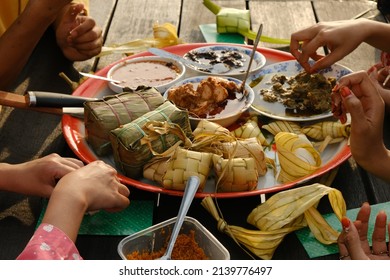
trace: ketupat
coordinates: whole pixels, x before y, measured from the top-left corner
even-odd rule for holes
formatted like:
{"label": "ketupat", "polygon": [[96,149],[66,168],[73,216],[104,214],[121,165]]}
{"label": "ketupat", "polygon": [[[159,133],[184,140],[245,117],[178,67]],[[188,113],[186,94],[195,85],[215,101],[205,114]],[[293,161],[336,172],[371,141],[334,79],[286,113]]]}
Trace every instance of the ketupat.
{"label": "ketupat", "polygon": [[320,199],[324,196],[328,194],[329,201],[334,212],[339,220],[346,215],[346,205],[342,194],[339,190],[320,184],[313,184],[277,193],[265,202],[256,207],[247,217],[247,222],[259,229],[257,230],[251,230],[241,227],[232,225],[228,225],[219,213],[215,204],[210,196],[204,198],[201,203],[204,208],[212,215],[217,222],[218,226],[218,230],[226,234],[260,258],[268,260],[272,258],[275,251],[286,235],[292,232],[308,225],[317,240],[324,244],[336,244],[339,233],[329,225],[316,208]]}
{"label": "ketupat", "polygon": [[[248,10],[221,7],[210,0],[204,0],[203,3],[208,9],[216,15],[217,33],[238,33],[254,41],[256,37],[256,32],[252,31],[250,27],[251,22],[250,15],[250,11]],[[291,40],[285,39],[272,38],[265,36],[261,36],[260,41],[269,43],[289,45]]]}
{"label": "ketupat", "polygon": [[322,162],[320,154],[313,146],[304,134],[299,135],[287,132],[280,132],[275,136],[275,140],[278,157],[280,164],[280,171],[277,178],[278,181],[284,183],[290,182],[311,174],[317,170],[321,166]]}
{"label": "ketupat", "polygon": [[321,122],[305,126],[301,128],[301,132],[308,136],[309,137],[315,140],[320,141],[324,140],[327,136],[331,137],[332,139],[339,138],[348,138],[350,133],[350,124],[342,124],[341,122],[329,121],[323,121],[325,122]]}

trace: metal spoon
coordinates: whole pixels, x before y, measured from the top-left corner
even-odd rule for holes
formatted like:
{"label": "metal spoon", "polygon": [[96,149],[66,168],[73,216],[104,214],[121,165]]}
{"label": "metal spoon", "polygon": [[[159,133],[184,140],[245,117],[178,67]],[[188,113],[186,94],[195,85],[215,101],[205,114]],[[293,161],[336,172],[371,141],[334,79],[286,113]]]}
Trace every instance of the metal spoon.
{"label": "metal spoon", "polygon": [[231,68],[227,65],[223,63],[219,63],[211,65],[199,63],[186,59],[180,56],[161,49],[155,48],[149,48],[148,51],[153,54],[159,56],[172,59],[179,61],[188,66],[194,67],[198,69],[199,70],[206,70],[216,74],[222,74],[227,72],[231,70]]}
{"label": "metal spoon", "polygon": [[167,248],[164,254],[159,260],[171,260],[171,255],[177,238],[186,215],[193,199],[197,191],[200,181],[200,179],[196,176],[190,176],[187,182],[178,214]]}
{"label": "metal spoon", "polygon": [[247,78],[248,78],[251,67],[258,44],[260,40],[261,34],[262,34],[263,24],[260,24],[255,40],[249,62],[247,70],[245,74],[245,76],[240,86],[239,92],[243,93],[241,97],[237,100],[241,101],[244,97],[245,98],[247,94],[244,90],[245,90],[245,85]]}
{"label": "metal spoon", "polygon": [[80,72],[78,73],[86,77],[98,79],[106,81],[113,82],[119,84],[124,82],[122,81],[120,81],[106,77],[96,75],[88,73]]}

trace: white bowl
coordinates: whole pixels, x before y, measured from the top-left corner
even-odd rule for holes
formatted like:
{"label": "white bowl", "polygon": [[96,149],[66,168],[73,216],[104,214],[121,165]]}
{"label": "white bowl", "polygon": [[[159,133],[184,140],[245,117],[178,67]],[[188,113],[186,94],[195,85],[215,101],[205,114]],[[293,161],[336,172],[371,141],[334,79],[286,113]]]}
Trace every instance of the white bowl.
{"label": "white bowl", "polygon": [[[252,49],[238,46],[220,45],[215,45],[211,46],[207,46],[194,49],[186,53],[183,57],[186,59],[207,65],[213,65],[213,69],[203,69],[188,65],[189,72],[194,72],[198,75],[227,76],[243,79],[247,70],[251,54],[252,54]],[[250,74],[254,74],[262,68],[266,63],[266,57],[258,51],[256,51],[254,57],[251,67]],[[225,63],[216,63],[226,58],[231,59],[231,62],[242,65],[231,66],[229,71],[225,71],[223,66],[229,66],[229,60]],[[224,72],[220,72],[222,68]]]}
{"label": "white bowl", "polygon": [[[240,92],[237,99],[230,100],[228,102],[225,109],[224,109],[219,113],[209,117],[205,118],[201,118],[190,116],[189,117],[192,127],[195,128],[200,120],[206,119],[206,120],[220,124],[222,126],[227,127],[235,123],[246,110],[249,109],[254,100],[254,92],[250,86],[246,82],[245,87],[246,96],[241,100],[238,99],[241,95]],[[203,80],[208,78],[211,76],[195,76],[179,81],[169,88],[167,90],[164,94],[164,98],[168,99],[168,92],[172,89],[179,86],[190,83],[194,84],[194,89],[196,89],[198,84]],[[234,81],[236,84],[241,85],[242,81],[238,79],[231,77],[216,77],[226,79],[230,81]]]}
{"label": "white bowl", "polygon": [[172,59],[153,56],[143,56],[122,61],[112,67],[107,73],[107,77],[114,80],[123,81],[123,83],[119,83],[109,82],[109,86],[115,93],[121,93],[127,87],[133,90],[142,85],[154,87],[163,94],[169,87],[183,78],[185,74],[185,67],[182,63]]}

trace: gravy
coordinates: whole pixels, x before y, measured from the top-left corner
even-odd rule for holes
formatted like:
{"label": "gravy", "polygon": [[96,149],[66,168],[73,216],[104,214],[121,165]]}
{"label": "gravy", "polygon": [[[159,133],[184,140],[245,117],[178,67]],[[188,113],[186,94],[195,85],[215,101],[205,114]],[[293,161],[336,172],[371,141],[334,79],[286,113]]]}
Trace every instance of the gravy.
{"label": "gravy", "polygon": [[180,71],[174,64],[161,61],[144,61],[140,62],[136,62],[130,63],[125,64],[117,69],[112,73],[112,78],[116,80],[123,81],[120,85],[123,87],[128,87],[134,89],[141,85],[154,87],[166,84],[177,78],[180,73],[178,72]]}

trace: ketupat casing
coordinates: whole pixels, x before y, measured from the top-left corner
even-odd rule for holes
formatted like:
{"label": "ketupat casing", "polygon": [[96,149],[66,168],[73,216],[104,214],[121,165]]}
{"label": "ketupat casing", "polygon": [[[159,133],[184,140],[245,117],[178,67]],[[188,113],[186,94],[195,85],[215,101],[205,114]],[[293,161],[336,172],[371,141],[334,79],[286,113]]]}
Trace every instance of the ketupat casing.
{"label": "ketupat casing", "polygon": [[[142,176],[143,167],[147,162],[153,158],[153,153],[163,153],[171,147],[175,145],[179,140],[185,141],[185,137],[192,138],[192,133],[188,116],[188,112],[179,109],[168,100],[156,109],[147,113],[131,122],[111,131],[110,134],[110,139],[113,151],[114,158],[116,166],[128,177],[136,179]],[[141,143],[142,138],[149,136],[144,127],[144,125],[152,121],[158,122],[167,127],[167,132],[162,134],[156,139],[150,142],[149,145]],[[180,137],[175,133],[168,131],[170,130],[180,131],[183,133]]]}
{"label": "ketupat casing", "polygon": [[297,134],[286,132],[279,132],[275,137],[276,148],[280,164],[280,171],[277,177],[277,181],[284,183],[290,182],[311,174],[317,170],[321,166],[322,162],[320,154],[313,146],[304,134],[297,135]]}
{"label": "ketupat casing", "polygon": [[84,119],[86,139],[97,155],[104,156],[111,153],[111,147],[109,135],[110,131],[134,120],[148,112],[152,111],[164,103],[164,99],[161,95],[155,88],[141,86],[134,90],[130,90],[126,92],[114,95],[107,96],[98,101],[89,101],[84,104],[85,110]]}

